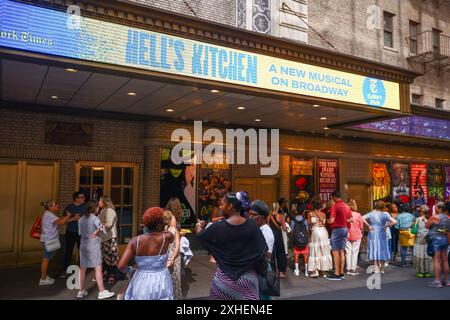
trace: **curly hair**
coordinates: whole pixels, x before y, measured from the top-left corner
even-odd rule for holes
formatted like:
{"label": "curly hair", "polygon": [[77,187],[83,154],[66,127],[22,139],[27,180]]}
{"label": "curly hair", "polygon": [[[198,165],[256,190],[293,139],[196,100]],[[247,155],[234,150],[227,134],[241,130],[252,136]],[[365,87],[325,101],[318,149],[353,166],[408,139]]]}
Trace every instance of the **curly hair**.
{"label": "curly hair", "polygon": [[143,224],[147,227],[150,232],[160,232],[164,230],[165,229],[164,216],[164,211],[162,208],[156,207],[151,207],[145,211],[142,218]]}

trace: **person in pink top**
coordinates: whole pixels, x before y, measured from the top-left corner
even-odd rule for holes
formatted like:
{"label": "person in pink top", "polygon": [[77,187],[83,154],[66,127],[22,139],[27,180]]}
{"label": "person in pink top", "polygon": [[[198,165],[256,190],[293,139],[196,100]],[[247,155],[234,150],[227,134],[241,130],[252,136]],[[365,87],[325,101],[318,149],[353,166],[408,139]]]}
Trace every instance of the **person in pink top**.
{"label": "person in pink top", "polygon": [[361,214],[357,212],[357,205],[355,199],[351,199],[347,202],[351,210],[352,217],[352,221],[348,230],[348,238],[345,249],[346,253],[347,274],[354,276],[360,274],[356,272],[356,271],[361,241],[363,234],[364,223]]}

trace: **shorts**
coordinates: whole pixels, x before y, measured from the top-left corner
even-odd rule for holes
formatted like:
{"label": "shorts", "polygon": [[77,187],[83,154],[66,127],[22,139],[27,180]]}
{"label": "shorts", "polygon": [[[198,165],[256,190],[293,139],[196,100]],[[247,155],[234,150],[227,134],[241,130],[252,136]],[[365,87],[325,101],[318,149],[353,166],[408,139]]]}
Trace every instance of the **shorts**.
{"label": "shorts", "polygon": [[41,242],[42,246],[44,251],[43,258],[49,261],[52,259],[56,251],[50,252],[49,252],[46,250],[44,242]]}
{"label": "shorts", "polygon": [[331,249],[332,251],[345,250],[346,245],[348,237],[348,229],[344,227],[342,228],[336,228],[332,229],[331,237],[330,241],[331,245]]}
{"label": "shorts", "polygon": [[448,239],[445,235],[445,237],[441,237],[440,236],[436,237],[433,237],[431,240],[431,244],[434,252],[439,251],[447,251],[449,246]]}
{"label": "shorts", "polygon": [[293,251],[294,255],[309,255],[309,244],[304,248],[303,249],[298,247],[294,246]]}

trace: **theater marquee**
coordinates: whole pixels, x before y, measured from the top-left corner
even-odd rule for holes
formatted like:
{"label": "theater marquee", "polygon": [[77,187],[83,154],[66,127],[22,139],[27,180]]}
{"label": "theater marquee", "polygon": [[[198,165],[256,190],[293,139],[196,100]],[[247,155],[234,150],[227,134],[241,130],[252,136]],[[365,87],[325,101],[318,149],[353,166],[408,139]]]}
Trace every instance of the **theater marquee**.
{"label": "theater marquee", "polygon": [[1,19],[0,24],[0,46],[65,57],[143,69],[165,73],[290,93],[395,110],[400,110],[400,89],[398,83],[377,79],[335,70],[206,43],[85,17],[83,17],[74,25],[67,13],[29,5],[8,0],[0,0]]}

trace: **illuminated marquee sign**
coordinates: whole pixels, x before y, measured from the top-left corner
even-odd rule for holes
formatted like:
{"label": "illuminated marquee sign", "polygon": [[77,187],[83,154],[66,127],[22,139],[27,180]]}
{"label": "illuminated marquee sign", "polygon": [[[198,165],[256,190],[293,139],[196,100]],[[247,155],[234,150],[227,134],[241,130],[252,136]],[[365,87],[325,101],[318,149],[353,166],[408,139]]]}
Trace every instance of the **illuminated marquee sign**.
{"label": "illuminated marquee sign", "polygon": [[0,0],[1,19],[0,24],[0,46],[66,57],[131,67],[178,75],[267,89],[278,91],[360,104],[396,110],[400,110],[399,84],[392,82],[334,70],[215,45],[130,27],[85,17],[81,17],[78,24],[71,23],[70,16],[66,13],[15,2],[8,0]]}

